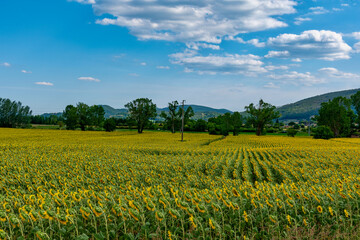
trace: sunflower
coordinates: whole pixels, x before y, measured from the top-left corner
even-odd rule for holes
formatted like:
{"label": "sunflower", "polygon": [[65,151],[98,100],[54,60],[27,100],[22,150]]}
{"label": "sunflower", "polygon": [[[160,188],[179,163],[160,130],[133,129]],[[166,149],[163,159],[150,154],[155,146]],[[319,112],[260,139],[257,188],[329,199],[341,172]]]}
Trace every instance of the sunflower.
{"label": "sunflower", "polygon": [[321,213],[323,212],[323,210],[321,206],[319,205],[317,208],[318,212]]}

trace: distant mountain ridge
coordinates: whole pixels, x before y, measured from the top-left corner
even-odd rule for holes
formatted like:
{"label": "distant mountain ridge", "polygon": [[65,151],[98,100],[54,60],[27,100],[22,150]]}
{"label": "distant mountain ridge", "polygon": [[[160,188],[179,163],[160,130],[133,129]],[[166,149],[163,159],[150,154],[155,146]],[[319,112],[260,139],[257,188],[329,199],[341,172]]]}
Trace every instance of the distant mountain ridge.
{"label": "distant mountain ridge", "polygon": [[[232,111],[225,109],[217,109],[209,107],[198,105],[184,105],[185,109],[186,109],[190,106],[192,107],[194,111],[194,115],[193,119],[202,119],[206,120],[212,117],[216,117],[223,114],[228,113],[232,113]],[[129,115],[127,109],[123,108],[119,109],[116,109],[108,105],[99,105],[104,108],[105,112],[105,117],[108,118],[110,117],[125,118]],[[162,111],[167,112],[168,112],[168,108],[166,107],[164,108],[157,108],[157,112],[159,116]]]}
{"label": "distant mountain ridge", "polygon": [[[328,93],[319,95],[301,100],[294,103],[284,105],[277,108],[281,115],[280,120],[284,121],[293,120],[307,120],[311,118],[311,116],[318,114],[322,102],[326,102],[336,97],[342,96],[343,97],[350,98],[354,94],[360,90],[360,88],[356,88],[358,89],[354,89],[332,92]],[[216,117],[223,114],[228,113],[233,113],[232,111],[225,109],[217,109],[205,106],[198,105],[185,105],[186,110],[190,106],[193,108],[195,114],[193,118],[194,120],[200,119],[207,120],[212,117]],[[121,118],[125,118],[128,116],[128,112],[126,108],[116,109],[108,105],[101,105],[104,109],[106,118],[112,117]],[[158,117],[156,118],[157,120],[161,119],[159,116],[162,111],[168,112],[168,108],[167,107],[163,108],[157,108]],[[41,116],[60,115],[63,113],[45,113]],[[242,112],[243,116],[247,113]]]}
{"label": "distant mountain ridge", "polygon": [[327,102],[332,99],[340,96],[344,97],[349,98],[354,94],[360,90],[360,88],[356,89],[346,90],[327,93],[304,99],[294,103],[288,104],[281,106],[276,109],[282,114],[280,120],[307,120],[311,118],[311,116],[318,114],[318,110],[320,109],[322,102]]}

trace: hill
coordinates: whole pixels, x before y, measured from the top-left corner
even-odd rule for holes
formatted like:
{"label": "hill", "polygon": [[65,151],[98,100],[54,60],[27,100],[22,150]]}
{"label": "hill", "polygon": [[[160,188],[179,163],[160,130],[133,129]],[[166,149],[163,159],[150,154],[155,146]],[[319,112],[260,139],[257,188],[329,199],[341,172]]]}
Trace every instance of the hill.
{"label": "hill", "polygon": [[322,102],[326,102],[336,97],[342,96],[348,98],[352,95],[359,91],[360,91],[360,87],[359,89],[355,89],[333,92],[324,94],[304,99],[297,102],[285,105],[277,108],[277,109],[281,114],[280,120],[301,120],[310,119],[312,116],[317,114]]}
{"label": "hill", "polygon": [[[193,108],[195,114],[194,115],[193,119],[202,119],[206,120],[212,117],[216,117],[223,114],[228,112],[232,114],[232,111],[225,109],[217,109],[199,105],[185,105],[185,109],[186,109],[190,106]],[[127,117],[128,113],[127,109],[124,108],[120,109],[116,109],[110,106],[106,105],[100,105],[104,108],[105,112],[105,117],[107,118],[112,117],[123,118]],[[168,112],[168,108],[166,107],[164,108],[157,108],[157,112],[159,116],[162,111],[167,112]],[[161,119],[158,116],[157,119]]]}

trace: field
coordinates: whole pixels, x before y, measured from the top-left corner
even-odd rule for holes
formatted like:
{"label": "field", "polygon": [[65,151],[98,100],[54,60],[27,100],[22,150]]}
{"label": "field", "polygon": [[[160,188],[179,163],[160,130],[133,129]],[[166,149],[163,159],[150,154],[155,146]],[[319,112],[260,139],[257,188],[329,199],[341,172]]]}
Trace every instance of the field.
{"label": "field", "polygon": [[302,239],[359,239],[360,209],[360,139],[313,140],[307,137],[264,136],[260,137],[251,135],[229,136],[225,138],[203,134],[185,134],[185,142],[179,142],[180,134],[146,132],[140,135],[135,132],[113,132],[115,133],[44,130],[0,129],[0,239],[7,239],[285,239],[297,238]]}

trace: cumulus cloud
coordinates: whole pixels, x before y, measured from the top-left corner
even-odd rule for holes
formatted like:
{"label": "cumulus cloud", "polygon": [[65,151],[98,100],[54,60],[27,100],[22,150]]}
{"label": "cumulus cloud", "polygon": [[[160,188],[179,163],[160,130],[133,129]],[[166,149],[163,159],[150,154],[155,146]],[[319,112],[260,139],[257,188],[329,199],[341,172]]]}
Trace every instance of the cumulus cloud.
{"label": "cumulus cloud", "polygon": [[264,42],[260,42],[259,39],[253,39],[246,41],[239,37],[238,37],[229,36],[225,38],[225,40],[234,41],[236,41],[240,43],[247,44],[251,44],[257,47],[265,47],[266,44]]}
{"label": "cumulus cloud", "polygon": [[100,82],[100,80],[96,78],[90,77],[79,77],[78,80],[86,81],[95,82]]}
{"label": "cumulus cloud", "polygon": [[277,80],[281,80],[285,83],[291,83],[296,85],[300,85],[311,86],[315,84],[323,83],[325,82],[324,79],[318,78],[313,75],[309,72],[301,73],[295,71],[291,71],[283,74],[272,74],[267,77]]}
{"label": "cumulus cloud", "polygon": [[158,66],[155,68],[160,69],[170,69],[170,67],[168,66]]}
{"label": "cumulus cloud", "polygon": [[298,35],[294,34],[282,34],[274,38],[269,38],[267,44],[269,46],[282,51],[280,52],[273,52],[268,54],[267,57],[281,57],[304,58],[313,58],[326,60],[330,61],[342,59],[348,59],[351,57],[349,55],[352,49],[349,45],[344,42],[341,34],[332,31],[322,30],[308,30],[310,31],[305,31]]}
{"label": "cumulus cloud", "polygon": [[3,62],[5,63],[0,63],[0,66],[9,67],[11,66],[11,64],[7,62]]}
{"label": "cumulus cloud", "polygon": [[323,68],[319,69],[319,73],[320,72],[330,77],[337,78],[359,78],[360,76],[360,75],[352,73],[348,73],[340,71],[338,69],[330,67],[326,67],[328,68]]}
{"label": "cumulus cloud", "polygon": [[33,72],[25,70],[21,70],[21,72],[27,74],[31,74]]}
{"label": "cumulus cloud", "polygon": [[[253,0],[231,1],[199,0],[195,1],[185,0],[176,0],[172,1],[160,0],[156,1],[144,0],[130,1],[108,0],[98,0],[92,4],[95,12],[98,16],[106,14],[111,16],[100,18],[95,22],[104,25],[116,25],[128,28],[132,34],[143,40],[149,39],[173,41],[219,43],[224,36],[235,36],[242,33],[258,31],[288,26],[288,25],[277,17],[281,15],[295,13],[295,6],[298,2],[294,0]],[[90,1],[76,0],[85,3]]]}
{"label": "cumulus cloud", "polygon": [[35,84],[39,85],[48,86],[52,86],[55,84],[48,82],[35,82]]}
{"label": "cumulus cloud", "polygon": [[170,55],[171,61],[172,63],[181,65],[185,67],[185,72],[196,72],[200,74],[215,74],[219,73],[226,74],[241,74],[251,76],[255,76],[259,73],[263,73],[268,71],[263,67],[264,63],[261,61],[259,56],[249,54],[249,55],[228,54],[222,55],[214,55],[202,56],[198,55],[196,51],[191,51],[189,50],[184,52]]}

